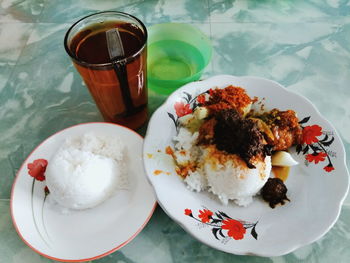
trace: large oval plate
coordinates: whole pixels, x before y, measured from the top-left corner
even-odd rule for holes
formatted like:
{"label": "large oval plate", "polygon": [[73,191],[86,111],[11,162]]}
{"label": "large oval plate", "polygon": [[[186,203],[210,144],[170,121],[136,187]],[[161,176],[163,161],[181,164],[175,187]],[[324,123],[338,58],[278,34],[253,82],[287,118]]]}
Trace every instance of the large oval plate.
{"label": "large oval plate", "polygon": [[[103,257],[117,250],[127,244],[140,232],[150,219],[156,206],[156,202],[153,190],[147,181],[142,162],[142,152],[143,138],[135,132],[125,127],[110,123],[84,123],[67,128],[56,133],[37,146],[24,162],[18,172],[12,189],[11,200],[11,212],[14,225],[19,235],[28,246],[38,253],[51,259],[68,262],[77,262],[88,261]],[[53,202],[50,202],[50,194],[44,194],[45,181],[36,181],[28,173],[27,165],[38,159],[45,159],[49,161],[62,144],[67,138],[81,136],[89,131],[97,135],[108,136],[118,136],[125,142],[127,155],[126,162],[129,185],[127,189],[120,190],[114,195],[99,205],[90,209],[65,211]]]}
{"label": "large oval plate", "polygon": [[[226,75],[220,75],[201,81],[190,83],[177,90],[167,100],[153,115],[149,123],[144,145],[144,163],[148,177],[155,190],[159,203],[166,213],[189,233],[202,242],[217,249],[234,254],[268,256],[277,256],[285,254],[322,237],[335,223],[339,215],[341,207],[348,190],[349,180],[348,172],[345,163],[345,152],[341,141],[333,126],[323,118],[311,102],[299,95],[289,91],[276,82],[256,77],[237,77]],[[176,102],[179,108],[182,104],[183,112],[194,106],[197,96],[213,87],[223,88],[229,85],[244,87],[250,97],[264,98],[265,109],[277,108],[281,110],[292,109],[296,111],[305,131],[309,131],[309,144],[304,144],[292,150],[293,157],[301,164],[292,168],[286,183],[288,189],[288,196],[291,201],[284,205],[272,209],[257,196],[249,207],[239,207],[231,202],[226,206],[221,204],[212,194],[205,192],[193,192],[187,189],[182,179],[176,175],[175,168],[172,158],[165,153],[164,149],[168,146],[173,146],[172,138],[177,133],[174,123],[178,117],[174,108]],[[312,155],[314,149],[318,155],[317,161]],[[322,134],[318,134],[321,128]]]}

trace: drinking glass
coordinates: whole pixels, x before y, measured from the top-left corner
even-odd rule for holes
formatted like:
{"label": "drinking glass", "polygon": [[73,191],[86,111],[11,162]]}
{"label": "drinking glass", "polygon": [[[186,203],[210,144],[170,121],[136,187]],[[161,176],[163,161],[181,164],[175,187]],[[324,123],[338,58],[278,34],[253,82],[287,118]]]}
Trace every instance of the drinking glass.
{"label": "drinking glass", "polygon": [[[147,65],[146,61],[147,55],[147,30],[143,23],[135,17],[129,14],[113,11],[108,11],[89,15],[81,19],[72,25],[67,32],[64,40],[64,44],[66,51],[71,58],[75,67],[82,77],[105,121],[117,123],[133,129],[139,128],[147,119]],[[106,32],[115,28],[118,30],[122,44],[124,55],[113,59],[110,57],[107,43]]]}

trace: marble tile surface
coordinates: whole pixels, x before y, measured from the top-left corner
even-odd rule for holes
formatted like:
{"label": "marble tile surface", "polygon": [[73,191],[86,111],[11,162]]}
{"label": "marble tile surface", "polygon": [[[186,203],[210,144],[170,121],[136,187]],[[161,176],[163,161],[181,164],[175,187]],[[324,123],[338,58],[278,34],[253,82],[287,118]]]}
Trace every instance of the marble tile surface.
{"label": "marble tile surface", "polygon": [[28,23],[33,22],[37,22],[39,18],[44,7],[45,0],[0,0],[0,22],[24,22]]}
{"label": "marble tile surface", "polygon": [[[25,45],[33,28],[33,24],[29,23],[20,23],[4,22],[0,22],[0,39],[2,40],[0,46],[0,93],[8,81],[13,69],[16,64],[21,52]],[[12,33],[16,31],[16,34]]]}
{"label": "marble tile surface", "polygon": [[101,11],[111,11],[111,10],[124,12],[136,15],[141,20],[146,23],[150,23],[154,22],[158,23],[165,22],[204,22],[209,20],[209,9],[207,0],[194,0],[190,1],[184,0],[171,1],[157,0],[141,1],[143,0],[123,0],[119,1],[109,0],[100,1],[90,0],[68,0],[66,1],[60,1],[60,3],[53,1],[47,3],[40,19],[43,22],[55,22],[62,23],[74,21],[88,14]]}
{"label": "marble tile surface", "polygon": [[301,1],[285,0],[287,1],[271,0],[266,1],[254,0],[247,1],[241,0],[209,0],[211,22],[256,22],[263,23],[267,22],[278,23],[286,23],[301,22],[305,23],[312,22],[341,20],[348,16],[350,12],[349,0],[319,0]]}
{"label": "marble tile surface", "polygon": [[[20,240],[12,225],[9,210],[9,199],[14,176],[25,158],[37,144],[58,130],[81,122],[102,121],[102,118],[81,79],[64,50],[63,41],[66,30],[75,20],[92,13],[107,10],[117,10],[130,13],[141,19],[148,26],[164,22],[181,22],[194,24],[211,38],[213,46],[212,60],[203,74],[203,78],[218,74],[254,75],[278,81],[288,88],[308,98],[335,127],[341,136],[346,150],[348,168],[350,164],[350,95],[350,0],[308,0],[304,1],[252,0],[97,0],[69,0],[61,1],[39,0],[0,0],[0,135],[0,263],[29,263],[54,262],[35,253]],[[331,231],[318,241],[282,257],[268,258],[236,256],[217,251],[197,241],[187,234],[158,207],[149,224],[132,242],[118,251],[95,262],[107,263],[124,262],[292,262],[346,262],[350,257],[350,197],[347,197],[338,221]],[[152,113],[167,98],[149,90],[149,109]],[[145,134],[146,126],[138,132]]]}

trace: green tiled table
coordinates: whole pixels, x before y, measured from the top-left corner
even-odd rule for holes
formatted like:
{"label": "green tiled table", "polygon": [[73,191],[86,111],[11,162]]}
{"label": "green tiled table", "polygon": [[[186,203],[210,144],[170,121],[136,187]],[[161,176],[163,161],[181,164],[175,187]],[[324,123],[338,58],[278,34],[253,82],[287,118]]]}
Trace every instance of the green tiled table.
{"label": "green tiled table", "polygon": [[[52,261],[38,255],[23,243],[12,226],[9,209],[10,191],[16,172],[25,158],[37,144],[58,130],[82,122],[103,121],[91,97],[63,48],[63,36],[72,22],[85,15],[101,10],[119,10],[133,14],[149,25],[162,22],[184,22],[196,25],[211,38],[214,49],[212,61],[205,71],[203,78],[217,74],[252,75],[268,78],[279,82],[312,101],[326,118],[331,121],[341,135],[348,157],[346,162],[349,166],[350,145],[350,0],[252,0],[248,1],[200,0],[66,0],[62,1],[46,0],[0,0],[0,185],[0,263],[35,263]],[[348,262],[350,258],[350,197],[345,202],[339,219],[331,231],[318,241],[282,257],[268,258],[237,256],[217,251],[195,240],[167,217],[163,211],[158,207],[148,225],[132,242],[118,251],[95,262],[113,263],[126,262],[335,262]],[[149,107],[151,113],[164,101],[165,97],[149,92]]]}

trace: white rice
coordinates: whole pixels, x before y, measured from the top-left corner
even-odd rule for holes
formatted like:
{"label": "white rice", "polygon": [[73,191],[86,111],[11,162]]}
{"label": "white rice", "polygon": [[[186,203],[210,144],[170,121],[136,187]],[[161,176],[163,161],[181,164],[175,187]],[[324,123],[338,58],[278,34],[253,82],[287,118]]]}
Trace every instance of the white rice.
{"label": "white rice", "polygon": [[91,208],[101,203],[115,193],[117,189],[122,189],[127,187],[127,179],[125,173],[125,146],[119,137],[114,136],[112,137],[100,136],[92,133],[88,133],[81,136],[68,139],[60,148],[50,161],[49,160],[46,172],[46,182],[52,198],[64,207],[74,209],[82,209]]}
{"label": "white rice", "polygon": [[178,135],[174,137],[174,141],[178,142],[175,145],[175,149],[178,149],[174,153],[178,164],[185,166],[186,165],[191,161],[196,160],[196,159],[199,155],[199,147],[196,146],[196,142],[199,134],[200,133],[196,132],[192,134],[187,128],[181,127],[179,130]]}
{"label": "white rice", "polygon": [[[203,146],[196,146],[198,134],[193,134],[183,127],[180,127],[178,135],[174,137],[175,145],[175,157],[180,156],[180,162],[176,159],[178,165],[185,165],[190,162],[196,162],[198,165],[196,171],[190,172],[184,181],[189,189],[197,192],[206,190],[216,195],[225,206],[229,200],[233,200],[238,206],[246,206],[252,202],[252,197],[258,193],[268,179],[271,169],[271,157],[267,156],[264,161],[255,161],[254,164],[257,168],[253,169],[249,169],[241,158],[234,154],[225,164],[221,164],[217,159],[213,158],[209,147]],[[179,153],[186,148],[186,160],[183,159],[184,155]]]}
{"label": "white rice", "polygon": [[255,196],[264,185],[268,179],[271,168],[271,157],[267,156],[264,162],[259,162],[255,163],[256,167],[255,169],[250,169],[246,166],[243,166],[241,162],[228,161],[224,166],[214,168],[208,163],[205,164],[205,173],[207,177],[209,191],[213,193],[226,205],[229,200],[234,200],[235,203],[240,206],[247,206],[253,201],[252,197]]}
{"label": "white rice", "polygon": [[203,171],[199,171],[197,170],[193,172],[190,171],[189,174],[184,180],[190,190],[199,192],[204,190],[206,189],[208,185],[207,178],[206,176],[203,176]]}

